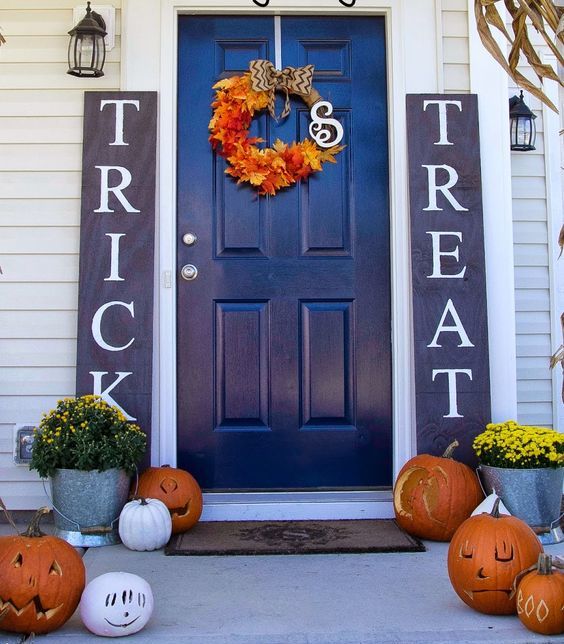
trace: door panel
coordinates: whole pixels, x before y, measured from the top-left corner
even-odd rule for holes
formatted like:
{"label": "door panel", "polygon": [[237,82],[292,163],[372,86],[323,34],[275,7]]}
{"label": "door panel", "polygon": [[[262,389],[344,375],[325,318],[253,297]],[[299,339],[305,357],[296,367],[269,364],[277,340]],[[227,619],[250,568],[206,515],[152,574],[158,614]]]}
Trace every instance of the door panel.
{"label": "door panel", "polygon": [[[331,101],[345,132],[345,150],[307,182],[278,193],[274,198],[258,197],[251,187],[237,185],[225,172],[225,161],[212,153],[207,139],[214,82],[223,77],[246,72],[251,58],[274,58],[274,19],[270,17],[183,17],[179,21],[178,169],[178,263],[194,263],[200,271],[196,280],[178,282],[178,464],[192,472],[205,489],[302,489],[363,488],[391,485],[390,299],[386,85],[384,22],[382,18],[281,18],[283,65],[315,64],[314,85],[324,98]],[[252,132],[270,145],[278,138],[290,142],[308,137],[309,115],[304,102],[292,96],[290,116],[278,123],[264,112],[252,122]],[[190,248],[182,244],[183,233],[194,232],[199,240]]]}

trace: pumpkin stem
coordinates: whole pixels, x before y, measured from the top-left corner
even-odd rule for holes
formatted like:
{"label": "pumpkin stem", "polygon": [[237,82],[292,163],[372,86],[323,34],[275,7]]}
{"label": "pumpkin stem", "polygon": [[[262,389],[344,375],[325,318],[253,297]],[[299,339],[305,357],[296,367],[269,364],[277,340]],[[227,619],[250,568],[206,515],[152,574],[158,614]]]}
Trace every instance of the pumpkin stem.
{"label": "pumpkin stem", "polygon": [[140,500],[140,505],[148,505],[147,500],[143,497],[138,497],[139,502]]}
{"label": "pumpkin stem", "polygon": [[39,524],[42,517],[50,512],[49,508],[44,506],[37,510],[29,525],[27,529],[21,536],[28,537],[40,537],[45,534],[40,530]]}
{"label": "pumpkin stem", "polygon": [[457,441],[456,439],[451,443],[449,445],[444,452],[442,456],[443,458],[447,458],[451,459],[453,458],[453,454],[455,450],[459,445],[458,439]]}
{"label": "pumpkin stem", "polygon": [[500,518],[500,516],[499,507],[501,502],[501,498],[499,496],[495,501],[491,511],[490,515],[495,518]]}
{"label": "pumpkin stem", "polygon": [[552,575],[552,557],[545,553],[540,553],[538,557],[537,570],[539,575]]}

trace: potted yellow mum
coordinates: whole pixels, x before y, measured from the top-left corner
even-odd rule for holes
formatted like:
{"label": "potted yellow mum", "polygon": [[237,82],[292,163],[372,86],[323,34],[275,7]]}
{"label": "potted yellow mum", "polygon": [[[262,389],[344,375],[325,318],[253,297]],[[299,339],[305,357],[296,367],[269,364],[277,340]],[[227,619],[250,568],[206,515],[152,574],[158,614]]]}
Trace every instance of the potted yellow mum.
{"label": "potted yellow mum", "polygon": [[557,526],[561,511],[562,490],[564,477],[564,435],[557,431],[549,428],[521,425],[512,420],[504,422],[488,424],[485,430],[474,439],[473,447],[480,460],[479,471],[487,493],[494,492],[501,497],[509,512],[525,521],[540,532],[547,532]]}
{"label": "potted yellow mum", "polygon": [[44,415],[35,431],[30,468],[36,470],[42,478],[50,478],[51,496],[54,509],[55,534],[75,546],[89,547],[119,543],[117,519],[128,497],[131,477],[146,448],[146,435],[136,424],[128,422],[119,408],[110,405],[99,396],[87,395],[76,398],[66,398],[58,401],[56,407]]}

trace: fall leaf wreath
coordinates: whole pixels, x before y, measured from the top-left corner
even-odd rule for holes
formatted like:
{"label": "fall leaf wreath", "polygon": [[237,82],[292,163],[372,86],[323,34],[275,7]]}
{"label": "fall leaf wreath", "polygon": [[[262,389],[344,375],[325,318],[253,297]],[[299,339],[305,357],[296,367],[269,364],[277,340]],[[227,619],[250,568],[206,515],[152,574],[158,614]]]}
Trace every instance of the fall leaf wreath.
{"label": "fall leaf wreath", "polygon": [[290,113],[289,94],[299,95],[309,108],[321,98],[311,83],[313,75],[313,66],[309,65],[303,68],[286,68],[280,72],[268,61],[251,61],[249,72],[218,81],[212,88],[217,91],[212,105],[213,114],[209,124],[210,135],[209,140],[214,150],[228,162],[229,166],[224,172],[237,179],[237,183],[248,183],[256,189],[260,195],[275,195],[280,189],[288,187],[320,171],[325,162],[336,163],[335,156],[345,147],[337,145],[327,148],[320,147],[313,141],[306,138],[299,142],[286,143],[277,138],[272,147],[259,148],[256,143],[263,143],[264,139],[249,136],[249,127],[255,115],[266,108],[276,120],[274,109],[275,90],[282,90],[286,96],[285,106],[281,115],[282,119]]}

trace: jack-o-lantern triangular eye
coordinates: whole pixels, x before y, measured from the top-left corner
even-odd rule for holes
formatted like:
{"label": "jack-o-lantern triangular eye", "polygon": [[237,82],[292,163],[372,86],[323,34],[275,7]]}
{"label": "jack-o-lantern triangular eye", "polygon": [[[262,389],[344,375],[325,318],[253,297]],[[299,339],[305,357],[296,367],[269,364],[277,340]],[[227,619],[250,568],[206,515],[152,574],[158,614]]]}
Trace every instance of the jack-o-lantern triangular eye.
{"label": "jack-o-lantern triangular eye", "polygon": [[55,575],[62,576],[62,570],[60,565],[55,559],[52,563],[49,571],[49,575]]}
{"label": "jack-o-lantern triangular eye", "polygon": [[14,567],[18,568],[22,566],[23,564],[23,558],[22,554],[18,552],[16,556],[14,558],[11,563]]}
{"label": "jack-o-lantern triangular eye", "polygon": [[178,489],[178,484],[176,480],[170,477],[164,477],[160,484],[160,487],[165,494],[169,494],[173,492]]}

